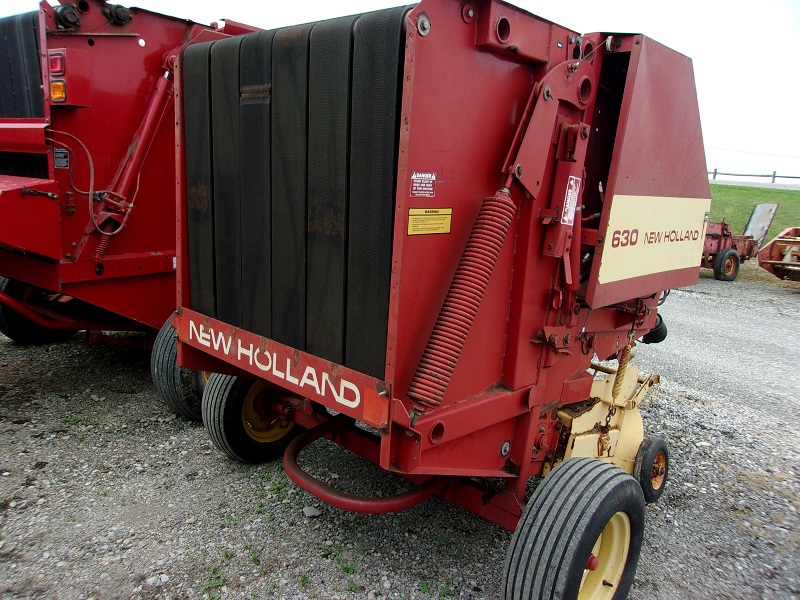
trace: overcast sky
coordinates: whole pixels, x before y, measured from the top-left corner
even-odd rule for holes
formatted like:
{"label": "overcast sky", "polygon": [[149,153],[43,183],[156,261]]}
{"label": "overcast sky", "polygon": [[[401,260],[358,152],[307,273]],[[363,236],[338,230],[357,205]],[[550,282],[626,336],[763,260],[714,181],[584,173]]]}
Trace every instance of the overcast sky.
{"label": "overcast sky", "polygon": [[[800,93],[800,70],[797,59],[800,37],[800,3],[796,0],[692,0],[647,1],[637,0],[519,0],[513,4],[581,33],[597,31],[641,32],[693,58],[707,159],[709,170],[800,175],[800,119],[796,116]],[[391,0],[343,0],[321,2],[305,0],[274,1],[230,0],[139,0],[131,5],[204,23],[226,18],[266,28],[288,25],[357,13],[402,4]],[[0,0],[0,17],[37,8],[36,0]],[[800,183],[800,180],[782,180],[786,183]]]}

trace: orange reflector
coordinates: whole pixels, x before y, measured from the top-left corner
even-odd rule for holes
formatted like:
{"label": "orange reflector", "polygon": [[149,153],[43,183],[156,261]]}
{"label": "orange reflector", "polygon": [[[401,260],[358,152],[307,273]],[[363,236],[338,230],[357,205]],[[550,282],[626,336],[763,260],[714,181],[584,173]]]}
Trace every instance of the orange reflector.
{"label": "orange reflector", "polygon": [[66,82],[62,80],[51,80],[50,90],[51,100],[53,102],[65,102],[66,98]]}
{"label": "orange reflector", "polygon": [[49,67],[51,75],[60,75],[64,74],[65,70],[65,58],[64,53],[60,52],[54,52],[49,54]]}

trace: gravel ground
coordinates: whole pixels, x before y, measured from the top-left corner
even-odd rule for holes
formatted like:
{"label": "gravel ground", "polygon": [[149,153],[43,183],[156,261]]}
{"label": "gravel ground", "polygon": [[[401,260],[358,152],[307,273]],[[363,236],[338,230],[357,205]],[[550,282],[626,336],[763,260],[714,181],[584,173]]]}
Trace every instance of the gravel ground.
{"label": "gravel ground", "polygon": [[[88,345],[80,338],[50,347],[21,348],[0,336],[0,596],[11,598],[497,598],[509,533],[437,497],[401,514],[378,516],[357,516],[326,506],[288,481],[279,463],[256,467],[234,464],[213,448],[202,427],[170,415],[150,384],[147,353],[115,345]],[[644,371],[662,373],[662,381],[642,407],[647,431],[667,438],[671,453],[672,477],[659,504],[648,506],[644,548],[631,598],[800,598],[800,452],[797,414],[800,404],[796,373],[800,334],[800,284],[782,283],[748,262],[735,283],[716,282],[706,271],[697,287],[673,291],[662,311],[671,334],[663,344],[636,348],[636,359]],[[306,451],[303,464],[314,473],[352,491],[393,493],[401,481],[323,441]]]}

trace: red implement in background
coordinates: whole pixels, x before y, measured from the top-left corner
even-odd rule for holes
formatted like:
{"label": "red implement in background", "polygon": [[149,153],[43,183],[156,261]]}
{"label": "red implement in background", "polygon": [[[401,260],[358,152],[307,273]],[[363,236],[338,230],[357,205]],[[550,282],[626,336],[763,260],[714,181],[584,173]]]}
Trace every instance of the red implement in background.
{"label": "red implement in background", "polygon": [[94,0],[73,3],[63,0],[56,7],[42,1],[38,12],[0,19],[2,64],[0,68],[0,298],[0,325],[7,335],[23,343],[47,341],[80,329],[158,330],[175,306],[175,148],[173,90],[173,66],[178,53],[187,45],[255,30],[230,22],[222,30],[142,10]]}
{"label": "red implement in background", "polygon": [[794,281],[800,281],[800,227],[787,228],[761,249],[758,254],[758,261],[760,266],[780,279],[788,279]]}
{"label": "red implement in background", "polygon": [[757,254],[767,234],[778,208],[778,204],[767,203],[754,206],[749,219],[741,235],[732,234],[730,224],[725,222],[708,222],[703,252],[700,265],[714,270],[715,279],[726,281],[736,280],[741,262],[754,258]]}

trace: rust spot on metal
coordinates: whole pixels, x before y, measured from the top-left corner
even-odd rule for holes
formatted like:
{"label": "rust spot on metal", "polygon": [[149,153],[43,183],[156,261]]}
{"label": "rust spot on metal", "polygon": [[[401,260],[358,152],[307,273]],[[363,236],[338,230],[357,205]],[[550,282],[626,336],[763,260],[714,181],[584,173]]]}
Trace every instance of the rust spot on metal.
{"label": "rust spot on metal", "polygon": [[547,414],[549,412],[554,409],[558,407],[561,399],[557,398],[546,404],[541,406],[539,413],[539,418],[544,418]]}
{"label": "rust spot on metal", "polygon": [[330,362],[329,365],[328,372],[331,378],[331,382],[338,384],[341,376],[341,366],[335,363]]}
{"label": "rust spot on metal", "polygon": [[321,210],[317,210],[308,216],[308,232],[337,239],[343,239],[345,231],[345,220],[343,212],[339,207],[328,206]]}
{"label": "rust spot on metal", "polygon": [[187,200],[190,208],[201,213],[209,213],[210,203],[210,195],[208,186],[204,183],[190,183],[187,190]]}

